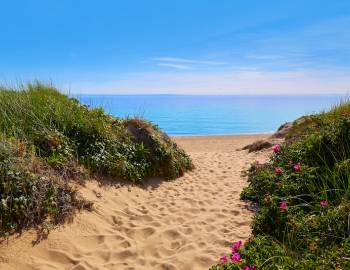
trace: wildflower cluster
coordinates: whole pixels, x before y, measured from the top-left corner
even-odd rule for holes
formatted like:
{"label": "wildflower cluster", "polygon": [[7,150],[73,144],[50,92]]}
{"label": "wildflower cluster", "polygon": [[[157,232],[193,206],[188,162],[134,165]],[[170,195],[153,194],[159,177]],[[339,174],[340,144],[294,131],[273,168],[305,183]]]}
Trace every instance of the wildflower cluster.
{"label": "wildflower cluster", "polygon": [[[258,207],[252,226],[253,235],[250,239],[232,260],[232,255],[227,257],[227,261],[214,266],[211,270],[251,269],[251,264],[258,269],[350,269],[350,262],[349,258],[350,250],[350,181],[350,104],[346,103],[338,106],[328,112],[303,118],[295,123],[284,144],[273,146],[270,160],[266,163],[256,162],[244,173],[248,177],[249,185],[242,191],[241,198],[255,202]],[[239,258],[239,264],[235,261]]]}
{"label": "wildflower cluster", "polygon": [[242,247],[242,241],[235,241],[231,246],[231,253],[228,255],[223,256],[220,258],[220,262],[221,266],[225,265],[226,269],[231,269],[250,270],[255,270],[257,269],[255,265],[253,264],[247,264],[247,261],[243,258],[241,257]]}

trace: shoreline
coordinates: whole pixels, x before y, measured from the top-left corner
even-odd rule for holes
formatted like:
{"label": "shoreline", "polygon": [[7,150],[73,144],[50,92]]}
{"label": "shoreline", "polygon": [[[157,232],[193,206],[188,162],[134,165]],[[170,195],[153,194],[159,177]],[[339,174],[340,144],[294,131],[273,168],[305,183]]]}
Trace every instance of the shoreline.
{"label": "shoreline", "polygon": [[169,135],[170,138],[175,138],[173,139],[180,138],[222,138],[231,138],[238,137],[236,138],[242,137],[246,137],[265,136],[272,135],[275,133],[272,131],[270,132],[265,132],[267,133],[262,132],[254,133],[249,133],[231,134],[215,134],[201,135],[197,134],[191,135],[187,134],[181,135]]}

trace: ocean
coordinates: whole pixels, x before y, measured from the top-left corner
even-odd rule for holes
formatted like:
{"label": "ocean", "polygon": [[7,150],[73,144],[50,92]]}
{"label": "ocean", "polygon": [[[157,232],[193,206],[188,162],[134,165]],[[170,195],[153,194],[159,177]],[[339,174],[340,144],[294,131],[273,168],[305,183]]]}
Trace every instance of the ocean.
{"label": "ocean", "polygon": [[106,112],[114,116],[123,117],[142,117],[148,119],[170,135],[220,135],[266,133],[273,132],[283,123],[294,120],[302,115],[315,113],[330,108],[333,104],[337,103],[341,100],[341,96],[331,95],[301,96],[249,96],[227,95],[214,96],[212,95],[204,95],[200,96],[196,95],[80,95],[76,97],[83,103],[92,107],[103,107]]}

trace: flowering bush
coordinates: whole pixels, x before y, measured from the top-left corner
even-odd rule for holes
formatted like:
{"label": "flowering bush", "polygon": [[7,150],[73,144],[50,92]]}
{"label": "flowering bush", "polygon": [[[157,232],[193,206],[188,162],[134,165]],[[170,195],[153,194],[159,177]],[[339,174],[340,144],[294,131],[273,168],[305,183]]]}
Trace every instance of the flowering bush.
{"label": "flowering bush", "polygon": [[212,270],[250,269],[251,265],[260,269],[350,269],[350,131],[350,103],[345,103],[328,112],[305,118],[306,120],[297,123],[285,144],[274,146],[269,160],[266,164],[255,163],[244,173],[248,178],[249,186],[244,189],[241,195],[242,199],[250,200],[257,204],[258,210],[254,218],[252,226],[253,236],[239,251],[239,261],[237,254],[232,261],[233,252],[229,261],[214,266]]}
{"label": "flowering bush", "polygon": [[242,241],[236,241],[238,242],[234,242],[231,246],[231,254],[226,255],[221,257],[220,260],[220,265],[217,266],[212,268],[212,270],[217,269],[232,269],[253,270],[257,270],[256,265],[247,263],[247,260],[241,257],[241,253],[244,254],[244,250],[242,248]]}

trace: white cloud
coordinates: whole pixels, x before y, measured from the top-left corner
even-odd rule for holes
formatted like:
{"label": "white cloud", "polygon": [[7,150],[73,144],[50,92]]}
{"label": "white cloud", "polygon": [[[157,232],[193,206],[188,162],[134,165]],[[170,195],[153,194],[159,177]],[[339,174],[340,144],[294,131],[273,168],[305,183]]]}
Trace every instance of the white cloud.
{"label": "white cloud", "polygon": [[202,60],[198,60],[181,58],[171,57],[156,57],[151,60],[162,62],[166,62],[185,63],[190,64],[209,65],[222,65],[226,64],[225,62],[221,62]]}
{"label": "white cloud", "polygon": [[262,54],[251,54],[247,56],[247,58],[261,60],[276,60],[285,59],[288,58],[284,55],[280,55],[266,54],[264,54],[266,55]]}
{"label": "white cloud", "polygon": [[172,68],[185,70],[190,69],[191,69],[191,67],[184,65],[180,64],[168,63],[159,63],[156,65],[164,67],[168,67]]}
{"label": "white cloud", "polygon": [[258,67],[250,66],[241,66],[237,68],[239,70],[244,71],[242,70],[249,71],[256,71],[260,69]]}

